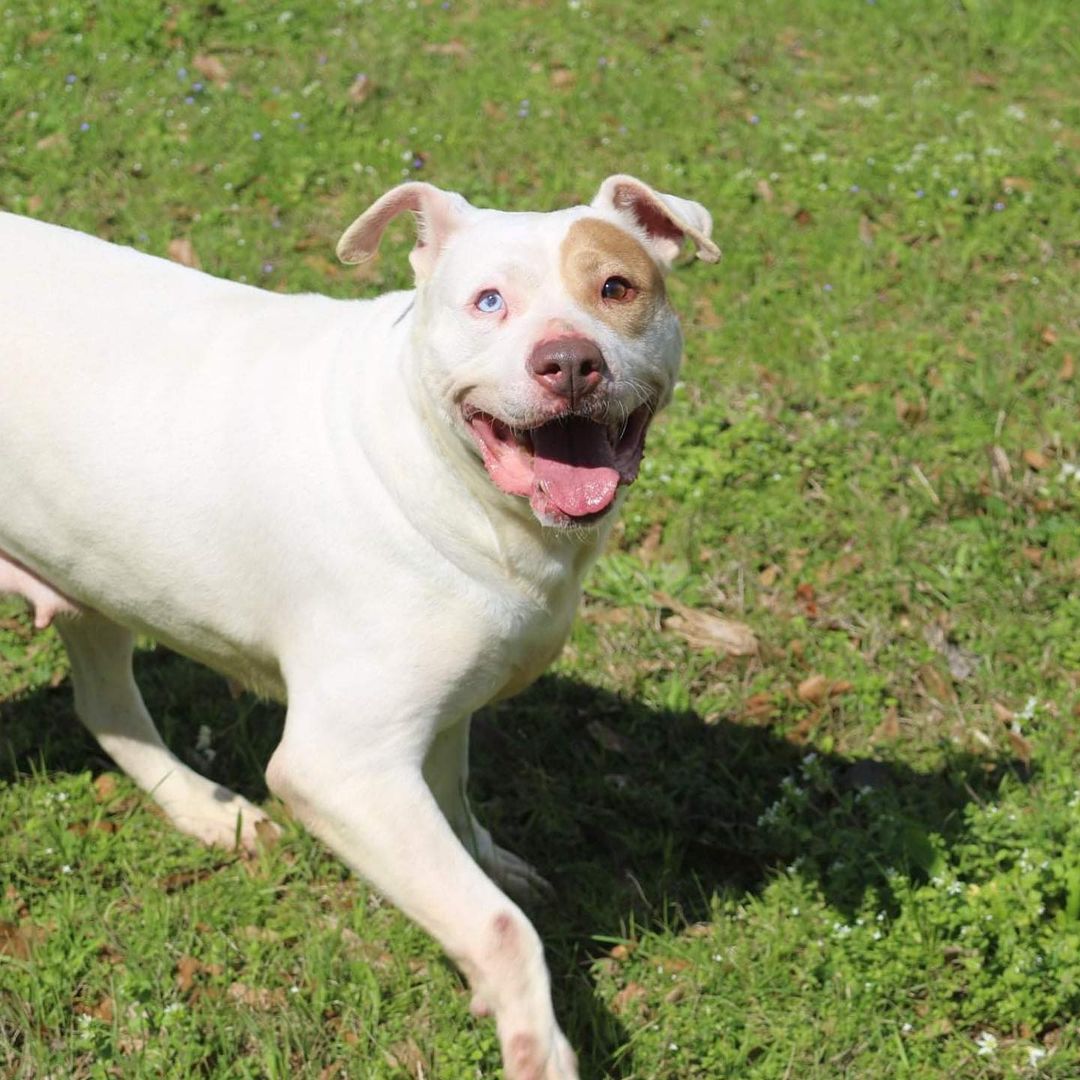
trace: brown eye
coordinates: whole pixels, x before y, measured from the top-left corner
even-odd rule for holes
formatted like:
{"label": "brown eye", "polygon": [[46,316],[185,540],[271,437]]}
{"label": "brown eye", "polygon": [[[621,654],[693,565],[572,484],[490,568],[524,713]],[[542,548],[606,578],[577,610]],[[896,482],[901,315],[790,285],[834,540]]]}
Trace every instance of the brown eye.
{"label": "brown eye", "polygon": [[601,294],[603,299],[618,301],[629,299],[633,296],[633,287],[626,279],[618,276],[608,277],[602,287]]}

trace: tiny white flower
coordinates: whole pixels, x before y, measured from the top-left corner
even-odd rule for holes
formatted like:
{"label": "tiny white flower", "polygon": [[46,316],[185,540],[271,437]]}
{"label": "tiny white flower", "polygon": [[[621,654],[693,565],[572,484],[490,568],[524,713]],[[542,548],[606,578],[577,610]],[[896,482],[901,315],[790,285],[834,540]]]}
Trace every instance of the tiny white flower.
{"label": "tiny white flower", "polygon": [[1037,1067],[1040,1061],[1047,1056],[1047,1052],[1044,1048],[1038,1047],[1032,1047],[1028,1049],[1028,1065],[1033,1068]]}
{"label": "tiny white flower", "polygon": [[910,1022],[905,1022],[901,1027],[901,1032],[904,1034],[909,1034],[913,1030],[913,1026]]}
{"label": "tiny white flower", "polygon": [[998,1039],[990,1032],[984,1030],[975,1039],[979,1055],[984,1056],[992,1055],[996,1053],[998,1046]]}
{"label": "tiny white flower", "polygon": [[74,871],[71,866],[65,863],[61,868],[61,873],[66,874],[70,874]]}

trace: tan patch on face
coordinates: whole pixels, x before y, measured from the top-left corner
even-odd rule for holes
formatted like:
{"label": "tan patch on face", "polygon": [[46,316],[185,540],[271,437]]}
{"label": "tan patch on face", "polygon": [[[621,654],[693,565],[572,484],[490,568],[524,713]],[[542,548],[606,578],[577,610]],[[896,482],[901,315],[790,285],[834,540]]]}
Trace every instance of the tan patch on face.
{"label": "tan patch on face", "polygon": [[[642,335],[662,308],[666,306],[666,293],[662,276],[655,262],[635,238],[613,224],[597,218],[583,218],[572,224],[560,247],[560,271],[568,289],[577,302],[624,336],[635,338]],[[623,278],[631,284],[635,292],[628,300],[605,300],[600,293],[605,281],[612,276]]]}

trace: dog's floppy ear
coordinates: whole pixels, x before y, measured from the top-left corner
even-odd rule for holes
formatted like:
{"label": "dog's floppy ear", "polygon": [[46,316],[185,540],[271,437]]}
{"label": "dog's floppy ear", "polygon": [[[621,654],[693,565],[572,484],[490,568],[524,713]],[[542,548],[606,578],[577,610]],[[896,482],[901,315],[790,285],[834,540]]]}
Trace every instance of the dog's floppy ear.
{"label": "dog's floppy ear", "polygon": [[395,216],[410,210],[416,219],[417,231],[416,243],[409,257],[418,281],[429,276],[435,261],[450,235],[461,225],[472,207],[462,196],[442,190],[428,183],[415,181],[400,184],[384,194],[347,228],[337,245],[336,252],[343,262],[354,264],[366,261],[375,255],[385,228]]}
{"label": "dog's floppy ear", "polygon": [[645,236],[652,250],[664,265],[670,265],[678,255],[686,239],[694,242],[697,257],[707,262],[717,262],[720,257],[720,248],[711,240],[712,220],[707,210],[698,203],[656,191],[641,181],[629,175],[613,175],[604,180],[591,205],[596,208],[612,209],[630,219]]}

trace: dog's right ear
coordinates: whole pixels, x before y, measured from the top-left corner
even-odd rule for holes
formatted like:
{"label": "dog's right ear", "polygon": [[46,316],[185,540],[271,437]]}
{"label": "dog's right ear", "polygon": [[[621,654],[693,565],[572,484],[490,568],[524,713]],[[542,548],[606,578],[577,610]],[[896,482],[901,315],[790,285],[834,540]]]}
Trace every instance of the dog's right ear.
{"label": "dog's right ear", "polygon": [[349,226],[337,244],[336,252],[343,262],[354,264],[366,261],[375,255],[385,228],[395,216],[410,210],[416,219],[417,231],[416,243],[409,256],[418,282],[429,276],[437,257],[454,231],[461,226],[473,208],[461,195],[444,191],[428,183],[415,181],[401,184],[387,192]]}

